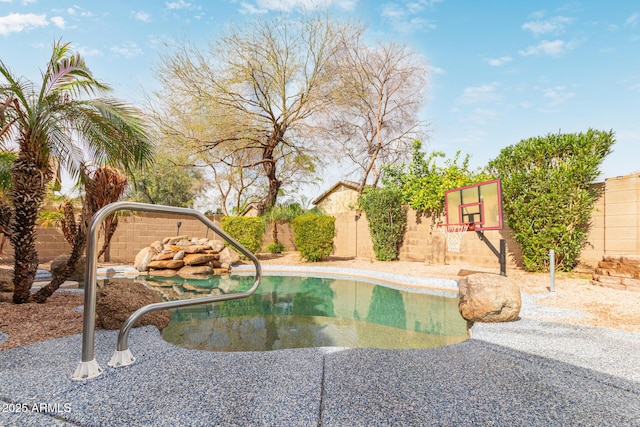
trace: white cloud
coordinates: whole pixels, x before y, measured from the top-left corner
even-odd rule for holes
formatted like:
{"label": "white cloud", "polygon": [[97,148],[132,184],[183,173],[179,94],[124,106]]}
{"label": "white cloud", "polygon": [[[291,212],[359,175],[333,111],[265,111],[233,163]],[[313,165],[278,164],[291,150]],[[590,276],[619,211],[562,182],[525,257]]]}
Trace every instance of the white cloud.
{"label": "white cloud", "polygon": [[51,18],[50,17],[50,21],[59,28],[64,29],[65,29],[65,21],[63,17],[59,16],[55,16]]}
{"label": "white cloud", "polygon": [[572,92],[567,91],[565,86],[557,86],[550,88],[542,89],[543,95],[546,99],[547,98],[551,99],[551,105],[553,106],[561,104],[574,97],[576,94]]}
{"label": "white cloud", "polygon": [[46,27],[48,23],[45,15],[38,15],[31,13],[27,14],[13,13],[8,15],[0,17],[0,35],[7,35],[14,32],[18,32],[29,31],[36,28],[42,27]]}
{"label": "white cloud", "polygon": [[268,10],[259,8],[251,4],[244,2],[241,3],[240,13],[244,14],[248,14],[252,15],[257,14],[263,14],[268,13]]}
{"label": "white cloud", "polygon": [[478,86],[473,86],[465,88],[462,95],[457,99],[457,103],[462,104],[475,104],[489,102],[494,102],[500,99],[502,97],[498,92],[498,88],[502,85],[496,82],[491,83]]}
{"label": "white cloud", "polygon": [[560,39],[552,41],[542,40],[539,44],[534,46],[530,46],[525,50],[520,50],[519,54],[523,56],[538,56],[542,55],[555,56],[560,56],[567,52],[575,47],[577,43],[573,42],[567,43]]}
{"label": "white cloud", "polygon": [[350,11],[355,10],[357,4],[357,0],[257,0],[254,2],[241,2],[240,12],[244,14],[263,14],[271,11],[288,12],[296,9],[313,10],[328,8],[334,6],[340,9]]}
{"label": "white cloud", "polygon": [[76,5],[73,6],[66,9],[67,14],[71,16],[92,17],[93,13],[85,9],[83,9]]}
{"label": "white cloud", "polygon": [[489,65],[494,66],[501,66],[513,60],[510,56],[503,56],[499,58],[490,58],[486,59],[486,61]]}
{"label": "white cloud", "polygon": [[428,68],[430,73],[436,75],[446,74],[446,72],[443,68],[434,66],[429,66]]}
{"label": "white cloud", "polygon": [[570,23],[574,19],[561,16],[557,16],[544,20],[539,20],[527,22],[522,25],[523,30],[531,31],[535,36],[539,36],[545,34],[558,34],[564,32],[565,26]]}
{"label": "white cloud", "polygon": [[634,91],[640,93],[640,83],[639,83],[632,85],[627,88],[631,91]]}
{"label": "white cloud", "polygon": [[130,58],[138,56],[143,53],[142,49],[138,47],[136,43],[132,42],[128,42],[118,46],[114,46],[110,48],[110,52],[111,51],[117,54],[126,58]]}
{"label": "white cloud", "polygon": [[100,56],[103,54],[97,49],[93,48],[89,48],[81,46],[78,46],[76,50],[80,55],[84,57],[96,56]]}
{"label": "white cloud", "polygon": [[429,31],[434,30],[438,27],[435,22],[416,15],[424,10],[427,6],[431,6],[438,2],[421,1],[416,2],[410,2],[402,4],[394,3],[388,3],[382,6],[382,10],[381,14],[382,18],[388,20],[396,32],[407,34],[419,31]]}
{"label": "white cloud", "polygon": [[193,3],[188,2],[184,0],[176,0],[178,1],[170,2],[165,2],[166,7],[171,10],[179,10],[183,9],[190,10],[199,10],[200,6],[196,5]]}
{"label": "white cloud", "polygon": [[131,14],[135,20],[147,23],[152,21],[151,20],[151,16],[147,13],[142,11],[132,11]]}
{"label": "white cloud", "polygon": [[625,24],[626,26],[635,27],[638,23],[640,20],[640,14],[638,13],[634,13],[625,20]]}

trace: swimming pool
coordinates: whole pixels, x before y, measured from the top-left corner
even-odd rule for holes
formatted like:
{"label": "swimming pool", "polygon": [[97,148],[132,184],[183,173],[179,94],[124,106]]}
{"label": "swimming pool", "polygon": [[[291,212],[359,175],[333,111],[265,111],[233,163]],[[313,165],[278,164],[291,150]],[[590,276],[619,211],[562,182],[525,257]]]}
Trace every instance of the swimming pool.
{"label": "swimming pool", "polygon": [[[404,349],[436,347],[461,342],[468,339],[467,323],[458,313],[457,298],[433,294],[427,290],[410,290],[352,279],[303,276],[285,276],[265,275],[256,293],[248,298],[181,308],[171,310],[171,322],[162,334],[165,340],[179,347],[213,351],[261,351],[307,347],[331,347]],[[179,278],[147,278],[146,283],[161,292],[165,299],[192,298],[199,294],[219,294],[246,290],[252,285],[253,276],[229,275],[200,280]]]}

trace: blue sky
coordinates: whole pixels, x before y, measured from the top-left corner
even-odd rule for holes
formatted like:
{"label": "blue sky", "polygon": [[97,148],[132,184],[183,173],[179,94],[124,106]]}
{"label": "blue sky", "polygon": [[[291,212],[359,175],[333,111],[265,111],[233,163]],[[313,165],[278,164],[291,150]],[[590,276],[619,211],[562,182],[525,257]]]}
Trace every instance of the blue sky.
{"label": "blue sky", "polygon": [[[421,117],[431,123],[426,149],[444,151],[451,157],[457,150],[471,154],[471,166],[481,166],[499,154],[500,149],[526,138],[558,132],[580,132],[592,128],[615,131],[618,139],[613,152],[603,164],[603,178],[624,175],[640,169],[640,3],[636,0],[597,1],[429,0],[393,1],[333,0],[180,0],[166,1],[0,0],[0,57],[15,74],[35,79],[48,58],[53,40],[63,38],[83,54],[94,74],[114,87],[116,96],[135,103],[155,87],[154,69],[157,65],[162,41],[185,37],[199,44],[214,40],[225,24],[271,14],[285,13],[300,7],[328,7],[336,15],[360,20],[369,25],[368,36],[373,40],[392,40],[409,46],[424,55],[432,68],[427,103]],[[334,173],[320,186],[326,190],[339,175]]]}

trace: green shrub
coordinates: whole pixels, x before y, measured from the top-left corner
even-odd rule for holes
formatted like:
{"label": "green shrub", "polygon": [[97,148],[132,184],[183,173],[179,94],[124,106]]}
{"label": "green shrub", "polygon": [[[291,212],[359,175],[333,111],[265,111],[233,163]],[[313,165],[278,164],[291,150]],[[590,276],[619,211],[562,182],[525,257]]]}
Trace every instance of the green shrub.
{"label": "green shrub", "polygon": [[331,216],[307,213],[297,217],[292,222],[292,226],[294,233],[294,242],[302,258],[309,262],[315,262],[320,261],[322,257],[330,255],[333,248],[333,240],[335,232],[335,218]]}
{"label": "green shrub", "polygon": [[276,254],[284,252],[285,248],[283,244],[279,242],[272,242],[265,248],[266,252],[273,253],[271,254]]}
{"label": "green shrub", "polygon": [[[473,171],[469,169],[470,154],[461,158],[461,153],[458,151],[453,159],[445,159],[445,154],[437,151],[426,154],[422,149],[422,143],[416,139],[413,144],[411,155],[412,159],[410,164],[394,165],[385,165],[383,169],[384,173],[382,180],[385,188],[397,188],[400,192],[402,205],[407,205],[416,211],[430,217],[435,225],[445,212],[444,197],[446,191],[452,189],[479,182],[493,178],[483,171]],[[443,165],[438,165],[438,159],[443,160]]]}
{"label": "green shrub", "polygon": [[375,255],[377,260],[386,261],[396,260],[398,256],[399,248],[402,243],[407,220],[407,211],[402,205],[402,196],[400,190],[393,188],[372,188],[364,192],[360,197],[359,202],[367,217]]}
{"label": "green shrub", "polygon": [[262,246],[265,230],[264,220],[259,217],[226,216],[221,218],[222,229],[252,253],[258,253],[258,252]]}
{"label": "green shrub", "polygon": [[523,140],[517,144],[502,149],[498,157],[489,163],[489,170],[501,179],[504,210],[508,224],[521,247],[525,270],[538,272],[549,270],[549,249],[555,250],[556,268],[561,271],[569,271],[577,265],[581,251],[585,244],[590,218],[600,190],[592,184],[600,175],[599,167],[603,160],[610,152],[615,141],[613,132],[590,130],[586,133],[572,134],[555,134]]}

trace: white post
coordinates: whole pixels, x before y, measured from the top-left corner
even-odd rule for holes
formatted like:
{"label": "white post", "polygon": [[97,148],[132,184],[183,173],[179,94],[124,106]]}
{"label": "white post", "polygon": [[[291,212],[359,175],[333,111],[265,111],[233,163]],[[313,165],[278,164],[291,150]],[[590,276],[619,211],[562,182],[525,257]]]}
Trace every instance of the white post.
{"label": "white post", "polygon": [[555,252],[552,248],[549,253],[550,259],[550,290],[551,292],[555,292]]}

